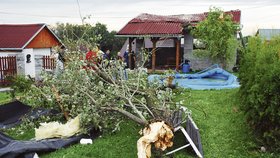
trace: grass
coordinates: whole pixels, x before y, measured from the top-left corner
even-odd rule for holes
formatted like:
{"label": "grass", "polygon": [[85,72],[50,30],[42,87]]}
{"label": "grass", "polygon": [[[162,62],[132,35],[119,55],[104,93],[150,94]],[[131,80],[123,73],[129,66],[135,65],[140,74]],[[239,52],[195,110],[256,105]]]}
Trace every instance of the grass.
{"label": "grass", "polygon": [[254,141],[253,135],[247,125],[244,114],[239,108],[239,103],[237,99],[237,95],[238,88],[233,90],[223,90],[201,91],[192,91],[189,93],[187,92],[180,95],[177,99],[181,100],[185,99],[185,103],[192,112],[192,116],[194,120],[200,129],[201,136],[204,153],[204,157],[230,157],[237,158],[258,157],[279,157],[280,155],[276,155],[268,153],[260,153],[260,146],[257,146]]}
{"label": "grass", "polygon": [[128,157],[137,157],[137,154],[136,143],[139,138],[139,133],[138,135],[139,130],[141,127],[137,125],[133,122],[128,121],[121,124],[121,131],[111,134],[107,134],[103,135],[95,140],[94,140],[93,144],[89,145],[75,145],[69,148],[56,151],[47,155],[43,155],[42,158],[60,158],[62,157],[73,158],[80,157],[78,158],[89,157],[103,158]]}
{"label": "grass", "polygon": [[[192,116],[200,130],[204,154],[206,158],[220,157],[235,158],[260,157],[267,158],[280,157],[280,154],[266,153],[259,152],[260,147],[253,141],[254,139],[252,134],[247,126],[244,115],[240,110],[236,94],[238,90],[234,89],[235,90],[222,90],[200,91],[184,91],[179,95],[177,96],[177,100],[184,100],[184,104],[192,111]],[[106,158],[125,157],[137,157],[136,143],[139,137],[138,131],[142,128],[133,122],[128,121],[121,123],[121,130],[115,133],[109,134],[104,134],[100,137],[94,140],[93,145],[81,145],[79,144],[44,155],[40,155],[40,157],[47,158],[58,158],[65,157],[69,158],[82,157],[102,157]],[[6,133],[18,139],[30,139],[34,133],[34,130],[30,130],[23,132],[18,132],[17,128],[6,131]],[[174,158],[181,158],[194,157],[195,155],[192,150],[188,149],[189,150],[183,150],[178,152],[173,155]],[[175,140],[175,146],[183,145],[182,144],[185,140],[182,134],[176,133]]]}
{"label": "grass", "polygon": [[11,100],[11,97],[9,92],[0,92],[0,105],[7,103]]}

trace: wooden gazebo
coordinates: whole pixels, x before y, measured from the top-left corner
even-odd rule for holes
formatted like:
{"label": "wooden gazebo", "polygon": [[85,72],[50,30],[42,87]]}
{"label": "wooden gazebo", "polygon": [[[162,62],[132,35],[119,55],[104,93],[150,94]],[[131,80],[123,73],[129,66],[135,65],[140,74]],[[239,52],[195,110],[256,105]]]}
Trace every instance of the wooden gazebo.
{"label": "wooden gazebo", "polygon": [[[178,69],[180,64],[180,59],[183,57],[180,57],[181,38],[184,38],[185,43],[184,44],[184,54],[192,52],[193,46],[193,38],[188,30],[184,30],[184,26],[188,25],[191,26],[195,26],[199,22],[205,19],[208,13],[206,12],[201,14],[175,15],[163,16],[159,15],[145,14],[147,13],[141,14],[127,23],[117,34],[118,37],[127,37],[129,42],[128,41],[129,49],[129,54],[131,54],[132,48],[132,41],[136,38],[150,38],[153,44],[152,53],[152,70],[154,71],[156,67],[156,45],[159,40],[163,38],[174,39],[176,54],[176,69]],[[224,12],[227,14],[233,14],[233,21],[240,23],[240,15],[241,13],[239,9],[234,11]],[[131,67],[131,55],[129,55],[129,67]]]}

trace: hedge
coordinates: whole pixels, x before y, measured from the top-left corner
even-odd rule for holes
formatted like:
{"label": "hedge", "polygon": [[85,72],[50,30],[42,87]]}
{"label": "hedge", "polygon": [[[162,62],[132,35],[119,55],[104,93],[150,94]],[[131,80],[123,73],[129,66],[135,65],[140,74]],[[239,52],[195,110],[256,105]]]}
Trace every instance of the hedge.
{"label": "hedge", "polygon": [[273,38],[270,42],[262,40],[258,37],[250,38],[246,49],[243,54],[241,59],[240,72],[240,81],[241,87],[239,91],[241,102],[241,108],[245,111],[249,125],[251,126],[258,139],[262,140],[262,143],[267,146],[267,148],[275,150],[279,150],[280,144],[280,37]]}

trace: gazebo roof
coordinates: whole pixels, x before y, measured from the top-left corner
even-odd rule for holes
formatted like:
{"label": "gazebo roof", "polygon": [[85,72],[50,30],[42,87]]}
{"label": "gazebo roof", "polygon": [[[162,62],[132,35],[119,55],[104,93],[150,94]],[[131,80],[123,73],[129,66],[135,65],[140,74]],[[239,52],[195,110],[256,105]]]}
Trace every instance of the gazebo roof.
{"label": "gazebo roof", "polygon": [[[118,36],[131,37],[142,37],[140,36],[146,37],[144,36],[159,37],[165,36],[171,37],[182,36],[183,26],[181,25],[186,24],[196,25],[199,22],[203,20],[207,17],[208,12],[203,12],[205,13],[197,14],[192,14],[170,15],[166,16],[160,15],[156,15],[144,13],[134,18],[125,25],[117,34]],[[239,10],[235,10],[231,11],[225,12],[227,14],[231,14],[232,16],[233,21],[238,24],[240,23],[241,11]]]}

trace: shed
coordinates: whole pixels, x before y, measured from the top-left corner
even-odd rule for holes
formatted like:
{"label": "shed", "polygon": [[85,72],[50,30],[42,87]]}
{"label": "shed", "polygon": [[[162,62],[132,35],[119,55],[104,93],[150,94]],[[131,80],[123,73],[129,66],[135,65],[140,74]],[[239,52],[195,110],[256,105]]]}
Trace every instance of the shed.
{"label": "shed", "polygon": [[280,36],[280,29],[258,29],[257,33],[255,34],[264,40],[270,41],[271,39],[272,38],[276,36]]}
{"label": "shed", "polygon": [[[154,71],[159,65],[160,61],[166,60],[166,64],[173,57],[174,64],[177,70],[181,62],[186,59],[191,60],[192,56],[193,44],[193,38],[186,26],[190,26],[195,27],[197,23],[198,23],[206,18],[209,12],[203,12],[205,13],[195,14],[167,15],[167,16],[160,15],[156,15],[144,13],[136,17],[131,20],[118,32],[116,36],[120,37],[124,37],[128,38],[128,50],[131,54],[134,44],[136,55],[138,51],[139,53],[141,47],[145,47],[146,39],[152,43],[152,47],[151,68]],[[173,49],[166,51],[160,51],[160,50],[157,44],[160,41],[164,41],[173,39]],[[233,10],[224,13],[232,15],[232,20],[239,25],[240,24],[241,12],[240,10]],[[163,56],[163,52],[167,53],[167,55]],[[128,64],[131,65],[131,62]]]}
{"label": "shed", "polygon": [[[16,56],[16,64],[17,74],[25,75],[29,75],[34,78],[38,76],[42,69],[42,57],[44,56],[51,55],[51,51],[52,47],[59,46],[63,46],[62,42],[59,39],[47,26],[46,24],[0,24],[0,57],[5,57]],[[5,66],[9,65],[11,63],[6,63]],[[0,77],[3,78],[3,75]]]}

